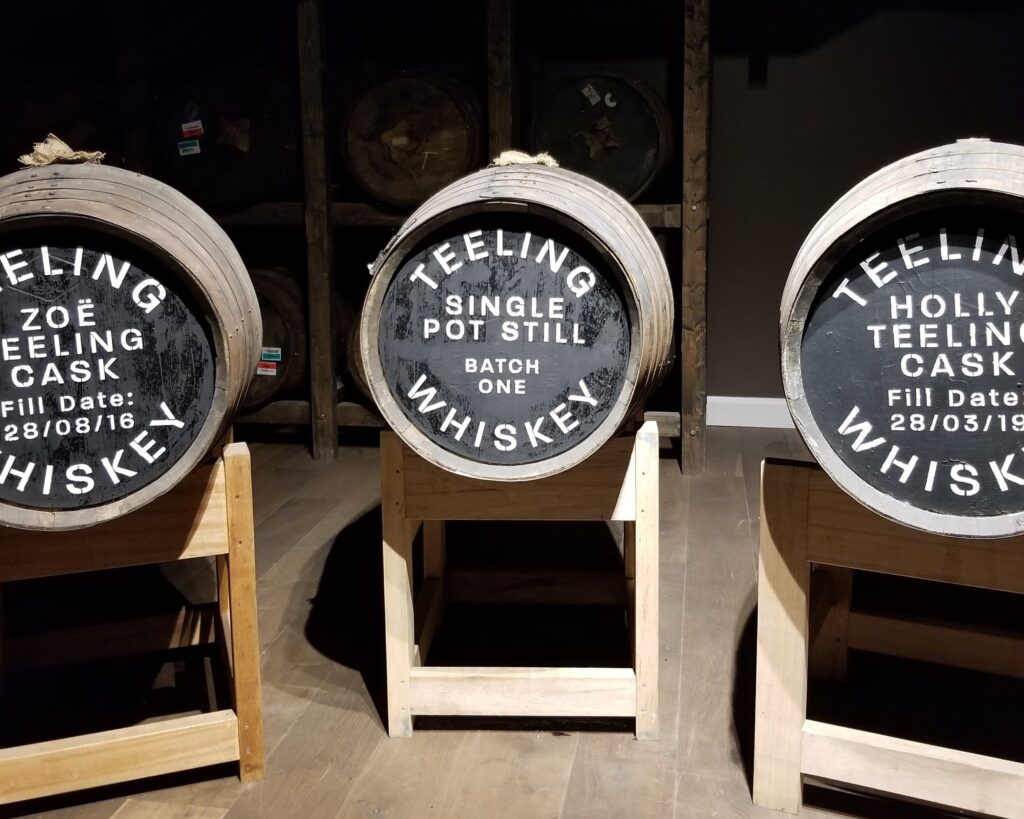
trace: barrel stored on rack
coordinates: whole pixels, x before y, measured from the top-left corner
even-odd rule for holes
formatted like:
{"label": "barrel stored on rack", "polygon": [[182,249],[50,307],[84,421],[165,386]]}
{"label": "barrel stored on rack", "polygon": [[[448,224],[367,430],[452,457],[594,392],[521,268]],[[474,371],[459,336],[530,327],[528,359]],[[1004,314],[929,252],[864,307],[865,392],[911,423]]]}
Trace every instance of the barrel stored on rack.
{"label": "barrel stored on rack", "polygon": [[410,218],[378,258],[362,312],[360,345],[367,380],[380,412],[407,444],[427,460],[457,474],[486,479],[525,480],[555,474],[583,461],[635,415],[670,365],[674,302],[667,268],[655,240],[635,210],[617,194],[588,178],[560,168],[531,164],[487,168],[458,181],[429,199]]}
{"label": "barrel stored on rack", "polygon": [[289,84],[268,70],[234,69],[188,79],[182,71],[181,85],[167,93],[152,121],[154,161],[157,175],[213,212],[232,211],[270,201],[295,198],[302,194],[296,181],[302,178],[300,131],[296,114],[297,104]]}
{"label": "barrel stored on rack", "polygon": [[786,394],[795,422],[816,459],[839,485],[864,505],[897,522],[934,533],[972,537],[1009,536],[1024,530],[1024,147],[979,140],[965,140],[907,157],[870,176],[838,201],[809,233],[791,269],[781,304],[782,369]]}
{"label": "barrel stored on rack", "polygon": [[297,278],[293,271],[280,267],[258,267],[248,269],[259,305],[263,330],[263,340],[259,361],[241,407],[250,412],[274,400],[285,397],[301,387],[308,375],[308,355],[305,314],[305,299]]}
{"label": "barrel stored on rack", "polygon": [[390,79],[368,89],[357,102],[349,115],[341,146],[343,157],[356,182],[374,198],[388,205],[403,208],[419,205],[426,197],[483,164],[480,106],[470,89],[450,78],[425,74],[415,74]]}
{"label": "barrel stored on rack", "polygon": [[0,180],[0,523],[29,529],[73,529],[129,513],[170,489],[196,466],[228,429],[260,356],[261,328],[259,309],[248,274],[232,243],[216,223],[180,193],[152,179],[118,169],[93,165],[54,165],[23,170]]}
{"label": "barrel stored on rack", "polygon": [[674,140],[671,116],[665,104],[652,88],[639,79],[610,70],[595,70],[576,75],[556,86],[539,105],[532,124],[531,139],[534,150],[548,152],[557,158],[561,165],[589,176],[612,188],[631,201],[635,200],[658,178],[673,156]]}

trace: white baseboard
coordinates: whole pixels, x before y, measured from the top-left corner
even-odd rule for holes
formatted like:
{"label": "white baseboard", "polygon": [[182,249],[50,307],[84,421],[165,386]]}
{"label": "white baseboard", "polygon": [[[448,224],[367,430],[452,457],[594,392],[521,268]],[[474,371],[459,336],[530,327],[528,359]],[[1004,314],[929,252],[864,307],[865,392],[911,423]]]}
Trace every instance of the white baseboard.
{"label": "white baseboard", "polygon": [[758,427],[766,428],[795,428],[784,398],[724,396],[707,396],[706,422],[708,426]]}

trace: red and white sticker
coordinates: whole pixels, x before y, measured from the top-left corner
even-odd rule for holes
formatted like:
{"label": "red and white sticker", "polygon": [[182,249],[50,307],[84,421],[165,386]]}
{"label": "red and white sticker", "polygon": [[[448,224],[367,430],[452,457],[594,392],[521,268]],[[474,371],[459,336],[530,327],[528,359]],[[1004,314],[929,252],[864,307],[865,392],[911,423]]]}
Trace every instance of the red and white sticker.
{"label": "red and white sticker", "polygon": [[277,362],[269,362],[263,361],[258,364],[256,372],[257,375],[268,376],[277,376]]}
{"label": "red and white sticker", "polygon": [[181,125],[182,138],[190,138],[202,136],[205,132],[202,120],[196,120],[180,124]]}

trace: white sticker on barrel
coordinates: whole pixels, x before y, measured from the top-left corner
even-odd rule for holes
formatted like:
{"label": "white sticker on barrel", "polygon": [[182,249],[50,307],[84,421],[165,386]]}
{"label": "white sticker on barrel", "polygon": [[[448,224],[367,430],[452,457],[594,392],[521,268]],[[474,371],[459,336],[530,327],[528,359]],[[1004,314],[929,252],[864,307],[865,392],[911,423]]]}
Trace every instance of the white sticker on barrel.
{"label": "white sticker on barrel", "polygon": [[256,374],[262,376],[277,376],[277,362],[260,362],[257,367]]}
{"label": "white sticker on barrel", "polygon": [[201,120],[193,120],[193,121],[182,123],[181,126],[182,137],[186,139],[197,137],[204,135],[204,127]]}
{"label": "white sticker on barrel", "polygon": [[581,89],[581,92],[586,99],[590,102],[592,106],[600,103],[602,99],[601,95],[596,90],[593,85],[589,83]]}
{"label": "white sticker on barrel", "polygon": [[201,150],[200,144],[198,139],[190,139],[177,142],[177,145],[179,156],[186,156],[200,154]]}
{"label": "white sticker on barrel", "polygon": [[282,347],[262,347],[261,360],[265,362],[278,362],[282,360]]}

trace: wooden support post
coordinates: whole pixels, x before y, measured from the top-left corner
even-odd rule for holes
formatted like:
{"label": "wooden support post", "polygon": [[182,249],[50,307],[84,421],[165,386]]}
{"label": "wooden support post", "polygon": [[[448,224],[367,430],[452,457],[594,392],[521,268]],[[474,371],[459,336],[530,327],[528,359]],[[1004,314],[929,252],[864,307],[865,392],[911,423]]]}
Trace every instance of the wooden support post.
{"label": "wooden support post", "polygon": [[380,439],[383,546],[383,577],[384,587],[388,734],[393,737],[409,737],[412,733],[412,718],[410,696],[410,669],[414,662],[415,636],[412,572],[412,539],[405,518],[404,452],[399,438],[385,433]]}
{"label": "wooden support post", "polygon": [[232,761],[238,758],[235,716],[230,709],[140,725],[87,735],[0,750],[0,804],[4,804],[106,785]]}
{"label": "wooden support post", "polygon": [[809,720],[803,728],[804,742],[802,768],[808,776],[835,780],[837,772],[842,782],[932,805],[954,806],[981,815],[1024,819],[1024,764]]}
{"label": "wooden support post", "polygon": [[[637,538],[636,521],[623,521],[623,560],[626,585],[625,592],[626,616],[627,627],[632,641],[635,635],[636,621],[636,597],[635,593],[636,579],[636,544]],[[635,639],[631,646],[635,662]]]}
{"label": "wooden support post", "polygon": [[682,225],[683,259],[681,308],[682,334],[682,430],[684,471],[688,474],[698,474],[704,471],[706,411],[706,310],[708,187],[708,165],[710,74],[709,0],[685,0],[683,130],[683,168]]}
{"label": "wooden support post", "polygon": [[0,585],[0,696],[4,694],[6,670],[5,661],[5,633],[4,624],[5,618],[4,614],[3,591],[2,583]]}
{"label": "wooden support post", "polygon": [[659,468],[659,446],[657,424],[647,423],[636,437],[635,452],[635,519],[625,525],[632,530],[631,570],[633,597],[633,661],[636,677],[636,737],[642,740],[657,740],[659,735],[658,702],[659,656],[659,529],[660,513],[658,472]]}
{"label": "wooden support post", "polygon": [[[409,451],[393,432],[381,433],[381,456],[384,584],[389,736],[411,736],[413,715],[634,716],[638,740],[658,738],[658,538],[659,534],[658,459],[658,427],[654,421],[645,423],[635,437],[614,438],[587,460],[569,470],[547,478],[522,482],[486,481],[462,477],[435,467]],[[444,520],[612,520],[625,522],[625,577],[619,576],[616,597],[602,573],[596,599],[602,602],[626,600],[632,635],[633,668],[434,667],[422,665],[441,614],[448,579],[444,575],[443,524]],[[487,599],[549,601],[575,592],[582,574],[557,576],[549,587],[527,588],[523,573],[505,573],[506,584]],[[412,541],[421,523],[424,529],[424,583],[414,607],[412,596]],[[586,592],[576,592],[574,602],[595,602]],[[460,593],[460,599],[474,599],[474,595]],[[464,583],[473,573],[462,573]]]}
{"label": "wooden support post", "polygon": [[803,721],[806,711],[809,567],[807,560],[807,522],[808,480],[805,472],[766,462],[762,468],[762,486],[757,628],[756,694],[753,797],[757,805],[792,813],[798,812],[802,802],[800,766]]}
{"label": "wooden support post", "polygon": [[263,778],[265,768],[257,617],[254,530],[250,455],[247,447],[240,443],[233,443],[224,448],[225,490],[227,499],[228,561],[228,584],[230,591],[230,649],[232,660],[232,691],[237,718],[240,776],[243,783]]}
{"label": "wooden support post", "polygon": [[335,413],[337,398],[332,319],[333,292],[332,269],[332,237],[330,219],[330,175],[325,136],[323,90],[323,64],[321,34],[321,0],[298,0],[297,7],[301,116],[305,194],[305,217],[307,248],[308,330],[310,350],[310,404],[313,456],[318,459],[334,459],[337,451],[337,431]]}
{"label": "wooden support post", "polygon": [[488,56],[488,106],[489,158],[495,158],[503,151],[514,147],[514,127],[512,39],[512,0],[488,0],[487,13],[488,34],[487,38]]}

